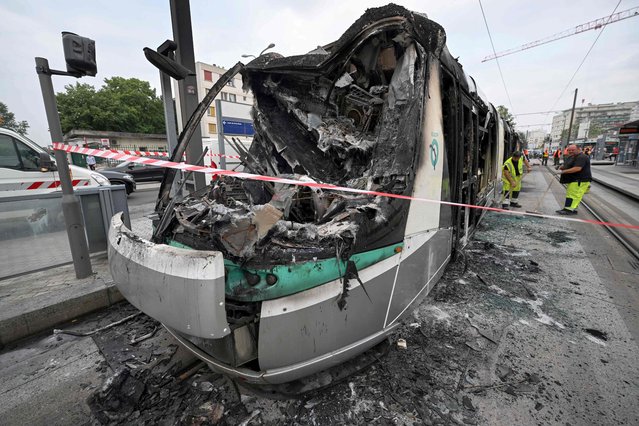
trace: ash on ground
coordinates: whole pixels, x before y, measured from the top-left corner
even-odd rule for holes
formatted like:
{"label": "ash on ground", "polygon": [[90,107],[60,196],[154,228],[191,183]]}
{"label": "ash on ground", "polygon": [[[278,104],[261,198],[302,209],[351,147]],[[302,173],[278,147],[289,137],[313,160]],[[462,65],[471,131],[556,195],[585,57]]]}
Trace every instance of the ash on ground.
{"label": "ash on ground", "polygon": [[[297,424],[301,425],[366,424],[475,424],[496,423],[490,416],[491,407],[513,405],[520,411],[519,416],[533,423],[558,423],[588,421],[598,420],[614,423],[618,421],[612,408],[593,407],[577,414],[566,409],[573,397],[557,378],[530,360],[532,347],[543,344],[536,334],[520,330],[533,327],[562,340],[583,337],[582,329],[554,302],[566,288],[553,288],[553,274],[542,267],[539,257],[502,241],[499,230],[505,219],[511,226],[522,227],[516,219],[488,215],[475,238],[448,267],[445,274],[424,302],[391,337],[391,351],[369,368],[327,389],[304,395],[297,399],[269,399],[251,394],[243,394],[233,382],[202,365],[194,374],[180,374],[187,366],[177,347],[172,345],[165,330],[160,327],[153,339],[131,346],[132,334],[141,336],[152,332],[159,324],[144,315],[95,337],[114,375],[89,400],[96,424],[156,424],[219,425]],[[546,242],[555,247],[572,239],[563,230],[545,233]]]}

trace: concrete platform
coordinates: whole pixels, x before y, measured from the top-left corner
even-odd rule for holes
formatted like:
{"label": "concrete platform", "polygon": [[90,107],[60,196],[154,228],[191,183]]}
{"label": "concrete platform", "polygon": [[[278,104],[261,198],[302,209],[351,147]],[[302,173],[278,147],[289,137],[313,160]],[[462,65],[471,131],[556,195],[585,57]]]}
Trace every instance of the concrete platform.
{"label": "concrete platform", "polygon": [[92,259],[93,275],[83,279],[77,279],[72,265],[65,265],[7,279],[0,281],[0,347],[6,344],[51,328],[57,324],[68,321],[88,313],[111,305],[123,299],[113,282],[109,273],[106,255]]}
{"label": "concrete platform", "polygon": [[630,166],[610,165],[592,165],[591,170],[594,181],[598,183],[614,189],[636,199],[639,199],[639,168]]}
{"label": "concrete platform", "polygon": [[[64,265],[0,280],[0,348],[9,343],[52,328],[59,324],[106,307],[123,300],[110,275],[106,254],[92,258],[93,275],[83,279],[77,279],[72,264]],[[152,231],[150,220],[146,218],[139,218],[132,221],[132,226],[136,233],[149,239]]]}

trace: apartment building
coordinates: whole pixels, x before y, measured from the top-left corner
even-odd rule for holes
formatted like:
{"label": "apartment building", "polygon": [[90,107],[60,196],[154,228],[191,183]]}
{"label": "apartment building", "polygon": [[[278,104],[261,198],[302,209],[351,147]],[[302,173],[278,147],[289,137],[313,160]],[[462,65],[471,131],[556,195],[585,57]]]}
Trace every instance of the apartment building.
{"label": "apartment building", "polygon": [[537,129],[533,130],[529,130],[526,135],[527,141],[527,145],[528,149],[542,149],[544,144],[545,139],[547,135],[546,131],[542,129]]}
{"label": "apartment building", "polygon": [[[601,131],[612,128],[618,127],[629,121],[635,116],[639,115],[639,101],[632,102],[624,102],[601,104],[590,104],[575,108],[575,116],[573,120],[573,125],[580,129],[578,138],[585,139],[589,137],[589,133],[591,129],[600,129]],[[569,108],[554,116],[552,124],[551,137],[553,143],[560,142],[562,131],[568,128],[570,121],[571,111]]]}
{"label": "apartment building", "polygon": [[[215,99],[223,100],[223,116],[237,119],[238,122],[251,121],[250,110],[253,104],[253,94],[249,91],[245,91],[242,87],[242,80],[241,75],[237,74],[222,90]],[[227,70],[215,64],[208,64],[201,62],[196,62],[196,74],[198,97],[200,102],[204,98],[210,89]],[[217,132],[218,134],[215,106],[215,102],[214,100],[201,123],[202,138],[217,138]],[[231,111],[231,115],[227,113],[227,110]]]}

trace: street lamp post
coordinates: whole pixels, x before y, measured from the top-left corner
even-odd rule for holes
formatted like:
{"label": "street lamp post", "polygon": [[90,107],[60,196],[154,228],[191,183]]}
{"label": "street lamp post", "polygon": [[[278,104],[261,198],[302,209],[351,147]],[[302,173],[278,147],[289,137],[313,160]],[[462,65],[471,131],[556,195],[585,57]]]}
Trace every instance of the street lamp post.
{"label": "street lamp post", "polygon": [[[266,48],[261,51],[257,57],[261,56],[266,51],[274,47],[275,47],[275,45],[274,43],[270,43]],[[251,54],[242,54],[241,57],[246,58],[247,58],[251,57],[256,58],[256,56]]]}

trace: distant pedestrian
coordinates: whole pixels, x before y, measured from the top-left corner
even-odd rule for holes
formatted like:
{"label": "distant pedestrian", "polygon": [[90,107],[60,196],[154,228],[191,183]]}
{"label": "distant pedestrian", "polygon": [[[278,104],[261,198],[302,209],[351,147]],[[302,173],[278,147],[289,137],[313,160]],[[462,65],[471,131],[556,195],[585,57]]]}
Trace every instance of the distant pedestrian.
{"label": "distant pedestrian", "polygon": [[562,215],[573,215],[577,214],[577,208],[581,201],[584,194],[588,191],[592,178],[590,164],[590,158],[580,151],[578,147],[574,144],[567,147],[568,153],[568,157],[565,158],[564,165],[560,167],[560,183],[566,184],[566,191],[565,204],[563,209],[556,211]]}
{"label": "distant pedestrian", "polygon": [[553,155],[554,165],[556,169],[560,164],[561,150],[558,148],[554,151]]}
{"label": "distant pedestrian", "polygon": [[529,173],[532,169],[528,163],[519,151],[515,151],[510,158],[505,161],[503,165],[502,176],[502,191],[501,204],[503,209],[508,209],[509,207],[520,208],[521,206],[518,202],[518,196],[521,190],[521,184],[523,177],[524,164],[526,166]]}
{"label": "distant pedestrian", "polygon": [[611,155],[610,158],[616,163],[617,156],[619,155],[619,148],[617,147],[613,147],[613,150]]}
{"label": "distant pedestrian", "polygon": [[542,155],[542,164],[543,166],[547,166],[549,157],[549,154],[548,149],[545,149]]}
{"label": "distant pedestrian", "polygon": [[86,158],[86,162],[88,166],[91,170],[95,170],[96,168],[96,160],[94,156],[90,155],[89,154]]}

